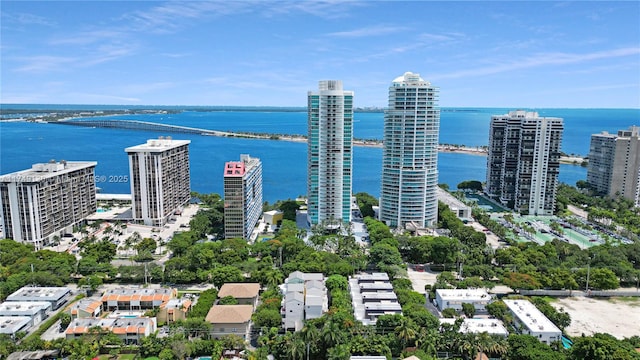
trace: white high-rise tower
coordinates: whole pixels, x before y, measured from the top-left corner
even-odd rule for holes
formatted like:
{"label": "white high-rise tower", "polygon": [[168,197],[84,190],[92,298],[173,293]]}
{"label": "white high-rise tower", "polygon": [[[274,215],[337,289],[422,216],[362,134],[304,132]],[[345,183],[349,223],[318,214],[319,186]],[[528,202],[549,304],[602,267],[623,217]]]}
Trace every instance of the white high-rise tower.
{"label": "white high-rise tower", "polygon": [[340,225],[336,222],[347,223],[351,220],[353,114],[353,91],[343,91],[342,82],[337,80],[328,80],[319,82],[319,92],[308,92],[308,216],[311,224],[316,224],[328,221],[336,223],[328,225]]}
{"label": "white high-rise tower", "polygon": [[389,88],[389,105],[384,117],[384,122],[382,182],[380,208],[380,220],[393,228],[404,228],[407,223],[413,223],[419,227],[433,226],[437,221],[437,212],[438,206],[436,189],[438,181],[438,172],[437,167],[440,112],[438,105],[438,88],[432,86],[429,82],[422,79],[419,74],[408,72],[394,80]]}

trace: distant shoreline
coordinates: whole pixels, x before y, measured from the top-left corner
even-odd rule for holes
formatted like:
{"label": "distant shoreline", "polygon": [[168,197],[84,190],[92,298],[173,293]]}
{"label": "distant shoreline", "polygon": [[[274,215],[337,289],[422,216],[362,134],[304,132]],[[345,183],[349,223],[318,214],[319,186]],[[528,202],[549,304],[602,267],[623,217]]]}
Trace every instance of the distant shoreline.
{"label": "distant shoreline", "polygon": [[[208,136],[230,137],[294,142],[301,143],[307,143],[307,136],[281,134],[259,133],[230,132],[210,130],[215,132],[215,134],[205,134]],[[470,146],[453,144],[438,144],[438,152],[483,156],[489,154],[485,146]],[[1,119],[0,121],[9,122],[16,122],[20,121],[40,123],[55,123],[59,121],[65,121],[89,117],[97,117],[95,116],[87,116],[84,113],[83,116],[68,116],[62,118],[58,117],[54,120],[46,120],[41,118],[31,119]],[[559,163],[580,166],[584,166],[588,160],[584,157],[578,156],[560,156]],[[361,147],[382,148],[383,144],[381,140],[373,140],[353,139],[353,146]],[[108,117],[122,114],[110,114],[108,115],[97,115],[100,117]]]}

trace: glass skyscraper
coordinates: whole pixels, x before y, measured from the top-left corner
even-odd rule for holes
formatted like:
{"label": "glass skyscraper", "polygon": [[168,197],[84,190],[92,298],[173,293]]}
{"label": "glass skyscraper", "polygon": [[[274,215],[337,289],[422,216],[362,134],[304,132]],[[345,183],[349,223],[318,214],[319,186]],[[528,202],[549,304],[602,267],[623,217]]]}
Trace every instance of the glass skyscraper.
{"label": "glass skyscraper", "polygon": [[437,168],[440,112],[438,104],[438,88],[432,86],[429,82],[422,79],[419,74],[408,72],[392,81],[389,91],[389,104],[384,117],[382,184],[380,204],[380,220],[393,228],[404,228],[407,223],[412,223],[420,227],[432,227],[437,221],[437,213],[438,205],[436,189],[438,181],[438,172]]}
{"label": "glass skyscraper", "polygon": [[329,226],[337,226],[351,221],[352,170],[353,112],[353,91],[343,91],[342,82],[337,80],[319,81],[319,90],[315,92],[308,92],[308,214],[310,224],[324,223]]}

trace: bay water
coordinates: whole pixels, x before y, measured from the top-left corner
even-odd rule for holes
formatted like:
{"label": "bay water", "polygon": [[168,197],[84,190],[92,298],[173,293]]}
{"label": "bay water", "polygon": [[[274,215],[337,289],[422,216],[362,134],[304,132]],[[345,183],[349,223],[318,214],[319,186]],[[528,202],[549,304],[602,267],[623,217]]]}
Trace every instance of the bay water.
{"label": "bay water", "polygon": [[[223,194],[223,167],[225,162],[239,160],[240,154],[248,154],[261,159],[263,166],[263,184],[264,200],[271,202],[306,194],[306,174],[307,144],[275,140],[259,140],[117,129],[76,127],[42,123],[1,121],[0,126],[0,175],[28,168],[34,163],[54,160],[83,161],[97,161],[96,176],[100,181],[96,184],[105,193],[129,193],[128,172],[128,159],[124,149],[161,136],[190,140],[191,189],[198,192]],[[221,111],[187,111],[174,114],[155,114],[115,116],[116,119],[129,119],[186,126],[213,130],[305,135],[307,131],[306,111],[299,109],[267,109],[263,111]],[[604,130],[614,133],[618,130],[640,124],[640,109],[536,109],[541,116],[562,117],[565,124],[562,148],[566,154],[588,155],[590,135]],[[510,109],[498,108],[443,108],[441,114],[440,143],[474,146],[487,145],[491,115],[507,113]],[[454,188],[459,182],[471,179],[485,181],[486,156],[451,153],[439,153],[439,182]],[[354,147],[353,190],[379,196],[382,148]],[[353,136],[360,139],[382,139],[383,114],[379,112],[366,113],[356,112]],[[560,171],[560,181],[574,185],[576,181],[586,179],[586,167],[562,164]],[[26,109],[53,109],[52,105],[22,105]],[[100,109],[95,106],[85,106],[77,110]],[[2,105],[3,108],[18,108],[17,105]],[[59,105],[61,109],[70,109],[69,105]]]}

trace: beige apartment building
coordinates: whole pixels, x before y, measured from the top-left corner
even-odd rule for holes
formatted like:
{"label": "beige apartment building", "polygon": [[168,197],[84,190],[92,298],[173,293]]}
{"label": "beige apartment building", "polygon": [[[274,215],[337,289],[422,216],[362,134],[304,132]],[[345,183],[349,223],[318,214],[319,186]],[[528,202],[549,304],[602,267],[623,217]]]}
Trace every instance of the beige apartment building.
{"label": "beige apartment building", "polygon": [[634,125],[627,130],[621,130],[616,134],[610,134],[606,131],[591,136],[587,182],[597,191],[612,197],[621,196],[634,202],[635,206],[640,206],[640,127]]}
{"label": "beige apartment building", "polygon": [[96,212],[95,162],[81,162],[63,161],[57,162],[53,159],[51,162],[34,164],[28,169],[0,176],[0,223],[5,237],[19,242],[33,244],[37,250],[48,244],[53,236],[66,232],[71,232],[73,226],[81,222],[89,215]]}
{"label": "beige apartment building", "polygon": [[173,140],[169,137],[152,139],[143,144],[131,147],[125,149],[129,157],[130,177],[130,182],[132,198],[132,216],[134,220],[149,226],[163,226],[171,216],[190,200],[190,193],[189,140]]}

